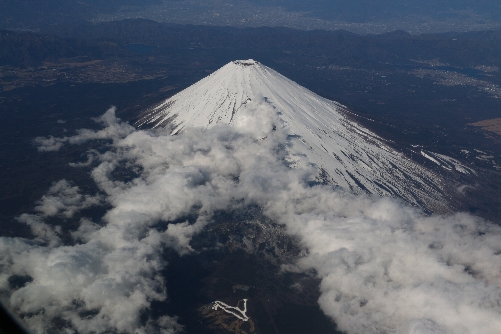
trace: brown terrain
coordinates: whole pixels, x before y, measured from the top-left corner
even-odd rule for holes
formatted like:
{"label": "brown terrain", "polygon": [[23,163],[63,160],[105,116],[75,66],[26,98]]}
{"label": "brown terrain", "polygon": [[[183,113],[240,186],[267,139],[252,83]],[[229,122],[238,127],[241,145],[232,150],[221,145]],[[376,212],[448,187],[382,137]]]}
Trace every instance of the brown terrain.
{"label": "brown terrain", "polygon": [[496,134],[501,135],[501,118],[497,118],[493,119],[485,120],[479,122],[471,123],[470,125],[478,127],[481,127],[483,130],[496,133]]}
{"label": "brown terrain", "polygon": [[149,80],[165,76],[165,74],[162,70],[158,69],[148,71],[139,66],[135,66],[130,64],[126,61],[119,59],[115,59],[84,61],[77,61],[80,59],[65,59],[55,63],[45,62],[42,66],[22,68],[11,66],[0,66],[0,87],[7,91],[22,87],[39,85],[44,86],[48,86],[60,82],[85,83],[124,83],[142,80]]}

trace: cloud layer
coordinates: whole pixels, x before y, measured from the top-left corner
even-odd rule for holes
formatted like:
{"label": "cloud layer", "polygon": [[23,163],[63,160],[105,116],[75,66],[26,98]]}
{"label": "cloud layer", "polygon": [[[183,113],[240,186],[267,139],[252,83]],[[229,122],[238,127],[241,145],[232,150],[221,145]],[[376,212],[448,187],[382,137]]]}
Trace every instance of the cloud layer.
{"label": "cloud layer", "polygon": [[[215,210],[232,210],[249,205],[259,205],[267,217],[284,226],[291,235],[298,236],[307,252],[293,265],[284,266],[283,270],[301,271],[315,269],[321,281],[320,307],[343,331],[354,333],[500,333],[501,327],[501,228],[470,215],[460,213],[449,216],[428,216],[394,199],[355,196],[327,186],[310,186],[311,175],[306,171],[288,168],[286,161],[286,136],[273,128],[274,116],[271,111],[259,110],[267,115],[248,116],[240,127],[217,126],[210,130],[185,128],[182,135],[170,136],[167,131],[137,131],[115,118],[113,108],[99,119],[105,125],[101,131],[80,130],[75,137],[38,139],[41,151],[55,151],[65,144],[77,144],[87,140],[109,139],[109,150],[103,154],[92,152],[91,176],[103,195],[93,196],[81,194],[79,188],[64,180],[56,183],[36,205],[34,213],[21,216],[20,220],[31,225],[36,239],[0,238],[0,289],[7,304],[24,319],[35,332],[42,333],[57,326],[81,333],[96,331],[115,330],[129,333],[176,332],[181,330],[175,319],[167,316],[141,321],[141,314],[149,309],[152,301],[168,299],[164,278],[158,273],[168,265],[161,257],[166,246],[183,254],[191,251],[190,239],[208,225]],[[46,221],[48,217],[70,218],[78,211],[104,202],[111,206],[100,223],[83,218],[77,230],[70,231],[74,244],[65,244],[60,240],[61,228]],[[114,177],[116,168],[125,168],[133,176],[129,182]],[[194,223],[172,223],[192,214],[198,217]],[[16,277],[30,277],[24,285],[11,284]]]}

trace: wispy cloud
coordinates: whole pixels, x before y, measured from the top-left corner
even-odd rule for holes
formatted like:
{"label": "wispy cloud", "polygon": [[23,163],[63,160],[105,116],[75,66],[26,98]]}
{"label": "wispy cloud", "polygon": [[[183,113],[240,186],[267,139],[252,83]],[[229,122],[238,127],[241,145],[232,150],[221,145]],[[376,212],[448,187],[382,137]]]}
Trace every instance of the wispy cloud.
{"label": "wispy cloud", "polygon": [[35,143],[38,147],[38,150],[42,152],[58,151],[65,143],[76,144],[82,144],[90,140],[105,139],[119,140],[134,131],[133,127],[125,123],[120,123],[115,116],[116,107],[112,107],[104,114],[100,117],[95,119],[95,121],[105,126],[101,131],[95,131],[87,129],[82,129],[78,130],[76,135],[69,137],[56,138],[52,136],[47,138],[43,137],[39,137],[35,138]]}
{"label": "wispy cloud", "polygon": [[101,200],[100,196],[81,195],[79,187],[75,186],[72,187],[69,182],[63,179],[54,184],[49,190],[47,195],[45,195],[37,202],[37,206],[35,207],[35,211],[39,212],[45,217],[60,215],[69,218],[73,216],[76,212],[89,207],[100,204]]}

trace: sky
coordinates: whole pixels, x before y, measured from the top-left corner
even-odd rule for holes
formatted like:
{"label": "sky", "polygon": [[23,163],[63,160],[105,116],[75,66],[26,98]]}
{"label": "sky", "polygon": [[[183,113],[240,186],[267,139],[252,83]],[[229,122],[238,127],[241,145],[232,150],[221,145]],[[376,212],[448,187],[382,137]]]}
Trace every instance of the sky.
{"label": "sky", "polygon": [[[319,304],[322,311],[347,333],[500,333],[501,327],[501,227],[468,214],[428,215],[395,199],[354,195],[326,185],[310,186],[311,171],[289,168],[285,162],[286,133],[272,129],[277,117],[271,112],[265,118],[249,111],[235,126],[218,125],[208,130],[187,127],[181,135],[170,136],[170,129],[138,130],[116,118],[113,107],[97,120],[103,127],[99,130],[80,129],[74,136],[37,138],[38,149],[46,154],[55,154],[66,145],[75,145],[98,140],[107,142],[107,149],[100,152],[92,151],[73,168],[88,168],[92,181],[100,188],[98,193],[86,193],[70,180],[58,180],[37,202],[33,211],[19,216],[18,220],[31,228],[34,239],[0,237],[0,289],[3,302],[23,317],[35,334],[51,331],[55,319],[62,319],[69,333],[114,330],[126,333],[176,333],[183,330],[175,315],[141,318],[151,307],[153,301],[169,300],[165,279],[159,272],[170,267],[162,256],[164,249],[173,249],[181,255],[193,253],[190,239],[209,225],[215,212],[232,211],[258,206],[267,218],[283,226],[289,235],[297,238],[305,251],[297,261],[283,266],[281,271],[310,272],[313,268],[321,282]],[[83,216],[77,226],[56,226],[49,220],[54,217],[72,217],[89,207],[102,207],[107,209],[99,221]],[[135,175],[129,182],[117,179],[113,172],[123,167]],[[24,277],[26,284],[14,286],[8,282],[13,277]],[[72,241],[63,240],[64,231],[69,231]]]}

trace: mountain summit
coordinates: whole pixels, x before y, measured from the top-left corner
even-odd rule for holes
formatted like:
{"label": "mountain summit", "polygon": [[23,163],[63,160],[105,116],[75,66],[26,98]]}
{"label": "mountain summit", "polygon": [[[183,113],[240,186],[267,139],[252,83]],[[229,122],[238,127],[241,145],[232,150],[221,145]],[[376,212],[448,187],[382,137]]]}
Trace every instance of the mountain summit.
{"label": "mountain summit", "polygon": [[[266,137],[266,133],[279,127],[287,136],[288,163],[293,167],[312,168],[317,172],[317,179],[356,193],[367,193],[382,196],[398,197],[414,205],[431,210],[443,210],[445,206],[439,178],[425,168],[412,161],[386,144],[384,139],[346,117],[347,108],[339,103],[325,99],[256,61],[251,59],[232,61],[207,77],[161,103],[147,112],[136,125],[143,126],[163,127],[169,124],[172,128],[172,134],[178,134],[187,126],[210,128],[217,124],[226,124],[236,126],[253,126],[262,132],[261,139]],[[263,120],[262,124],[246,124],[246,118],[252,113],[257,114],[257,118]],[[266,122],[267,117],[273,121]]]}

